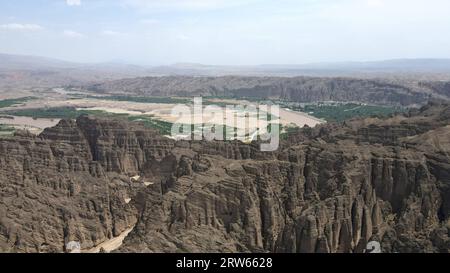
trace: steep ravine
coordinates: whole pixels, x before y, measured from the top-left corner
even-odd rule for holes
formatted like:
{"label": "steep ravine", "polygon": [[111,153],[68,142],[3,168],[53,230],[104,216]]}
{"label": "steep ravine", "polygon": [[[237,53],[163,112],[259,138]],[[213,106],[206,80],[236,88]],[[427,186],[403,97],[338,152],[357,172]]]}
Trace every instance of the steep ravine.
{"label": "steep ravine", "polygon": [[[297,143],[293,142],[283,143],[283,148],[277,153],[258,153],[254,146],[211,143],[190,144],[190,149],[195,151],[197,155],[181,157],[180,167],[170,179],[170,189],[162,192],[158,186],[149,189],[142,195],[141,216],[135,229],[125,240],[123,247],[118,251],[161,252],[248,252],[362,252],[369,240],[380,241],[384,252],[448,252],[450,244],[448,237],[449,229],[448,190],[450,181],[449,134],[449,105],[434,104],[403,117],[399,116],[384,120],[358,121],[351,122],[342,127],[335,128],[331,125],[301,133],[291,139],[302,139]],[[383,133],[370,128],[385,128]],[[203,168],[198,169],[199,162],[208,162],[202,164]],[[362,135],[361,128],[369,128]]]}
{"label": "steep ravine", "polygon": [[354,120],[341,124],[329,124],[292,133],[276,152],[267,153],[259,151],[258,143],[246,144],[238,142],[174,142],[136,123],[83,116],[76,121],[61,121],[56,127],[48,129],[37,138],[21,131],[13,138],[0,138],[0,250],[4,252],[64,252],[67,241],[79,241],[83,249],[90,249],[113,242],[135,225],[117,252],[362,252],[369,240],[379,241],[384,252],[450,252],[450,210],[450,105],[435,103],[403,115],[385,119]]}

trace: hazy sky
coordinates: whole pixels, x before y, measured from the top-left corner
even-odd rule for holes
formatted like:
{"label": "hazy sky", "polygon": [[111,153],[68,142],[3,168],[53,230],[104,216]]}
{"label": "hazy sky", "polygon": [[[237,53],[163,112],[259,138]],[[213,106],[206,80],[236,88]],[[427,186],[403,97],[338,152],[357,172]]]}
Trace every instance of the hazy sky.
{"label": "hazy sky", "polygon": [[23,0],[5,1],[0,2],[0,53],[37,55],[83,62],[121,61],[134,63],[155,65],[188,62],[210,64],[293,64],[319,62],[377,60],[396,58],[450,58],[450,1],[446,0]]}

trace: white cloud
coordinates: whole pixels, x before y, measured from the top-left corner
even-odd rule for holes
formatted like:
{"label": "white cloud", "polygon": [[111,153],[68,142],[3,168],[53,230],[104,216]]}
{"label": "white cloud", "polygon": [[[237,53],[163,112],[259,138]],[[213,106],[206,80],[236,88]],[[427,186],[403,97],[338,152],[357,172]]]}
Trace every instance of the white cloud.
{"label": "white cloud", "polygon": [[81,33],[75,31],[69,30],[64,30],[63,34],[65,37],[77,39],[83,38],[86,36]]}
{"label": "white cloud", "polygon": [[81,4],[81,0],[66,0],[66,4],[69,6],[80,6]]}
{"label": "white cloud", "polygon": [[36,24],[26,24],[12,23],[10,24],[6,24],[0,25],[0,30],[20,31],[37,31],[45,29],[41,26]]}

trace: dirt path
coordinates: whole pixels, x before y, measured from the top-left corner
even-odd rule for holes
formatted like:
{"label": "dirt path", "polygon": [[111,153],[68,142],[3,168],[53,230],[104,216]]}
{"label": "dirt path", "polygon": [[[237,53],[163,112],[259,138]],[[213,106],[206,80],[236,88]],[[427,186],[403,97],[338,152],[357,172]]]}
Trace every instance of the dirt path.
{"label": "dirt path", "polygon": [[93,248],[87,250],[83,250],[82,253],[99,253],[102,248],[108,253],[113,251],[119,248],[122,244],[124,240],[128,235],[134,228],[134,227],[128,229],[118,236],[109,240],[108,240]]}

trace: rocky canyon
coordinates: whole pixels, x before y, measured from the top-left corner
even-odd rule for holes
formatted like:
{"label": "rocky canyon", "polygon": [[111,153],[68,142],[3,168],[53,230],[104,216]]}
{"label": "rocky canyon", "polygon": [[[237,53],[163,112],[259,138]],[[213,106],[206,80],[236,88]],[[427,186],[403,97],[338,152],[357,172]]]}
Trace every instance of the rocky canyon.
{"label": "rocky canyon", "polygon": [[68,241],[80,242],[82,250],[92,249],[134,227],[116,252],[248,252],[359,253],[364,251],[368,242],[374,240],[380,242],[383,252],[450,252],[450,104],[433,101],[424,107],[384,119],[372,118],[320,125],[315,128],[302,128],[286,136],[277,152],[260,152],[258,142],[247,144],[240,142],[173,141],[138,123],[84,115],[75,120],[66,120],[36,136],[24,131],[17,131],[14,137],[0,139],[0,252],[65,252]]}

